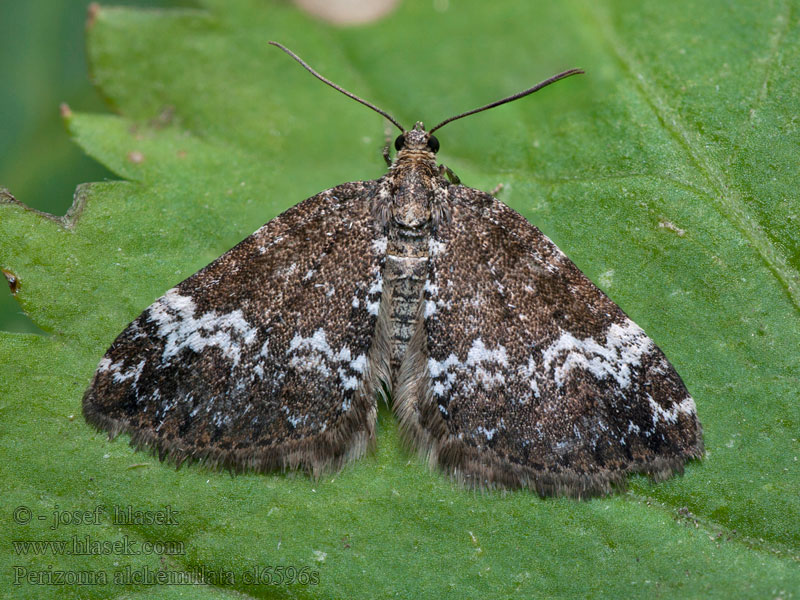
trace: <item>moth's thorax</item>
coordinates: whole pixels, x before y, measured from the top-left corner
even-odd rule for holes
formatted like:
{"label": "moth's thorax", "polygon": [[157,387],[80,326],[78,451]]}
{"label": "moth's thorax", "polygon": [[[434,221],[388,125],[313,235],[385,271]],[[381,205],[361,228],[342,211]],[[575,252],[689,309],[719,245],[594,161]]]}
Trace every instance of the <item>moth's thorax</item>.
{"label": "moth's thorax", "polygon": [[435,155],[428,145],[429,135],[424,129],[422,123],[418,122],[412,130],[402,133],[403,145],[399,150],[386,178],[385,199],[391,203],[387,215],[392,224],[402,229],[419,231],[426,228],[431,222],[433,212],[431,207],[436,203],[437,190],[441,190],[443,183],[440,179]]}
{"label": "moth's thorax", "polygon": [[430,223],[432,214],[432,205],[435,200],[436,180],[427,169],[420,167],[393,171],[390,175],[392,205],[391,210],[391,222],[399,228],[419,230]]}

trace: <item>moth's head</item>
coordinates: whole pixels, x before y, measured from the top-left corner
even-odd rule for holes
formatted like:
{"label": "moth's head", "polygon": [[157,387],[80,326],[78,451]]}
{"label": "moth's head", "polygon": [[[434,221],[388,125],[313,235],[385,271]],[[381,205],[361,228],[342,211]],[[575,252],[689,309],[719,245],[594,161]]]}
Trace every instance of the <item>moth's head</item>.
{"label": "moth's head", "polygon": [[426,131],[422,122],[417,122],[412,130],[405,131],[398,136],[395,140],[395,148],[398,153],[398,158],[409,156],[419,156],[421,153],[423,158],[433,159],[440,146],[438,139],[433,135]]}

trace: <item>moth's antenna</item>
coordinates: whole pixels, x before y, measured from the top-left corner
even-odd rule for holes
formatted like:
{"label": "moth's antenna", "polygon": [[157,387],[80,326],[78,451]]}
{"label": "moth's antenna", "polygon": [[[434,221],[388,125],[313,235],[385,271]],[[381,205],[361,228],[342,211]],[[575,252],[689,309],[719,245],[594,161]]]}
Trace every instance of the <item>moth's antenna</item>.
{"label": "moth's antenna", "polygon": [[453,121],[515,100],[533,93],[557,81],[576,74],[582,74],[585,72],[581,69],[571,69],[553,76],[526,90],[520,92],[513,95],[486,105],[457,115],[449,118],[441,122],[434,127],[428,130],[428,134]]}
{"label": "moth's antenna", "polygon": [[380,114],[396,126],[401,132],[405,132],[404,128],[399,123],[399,122],[386,112],[376,106],[348,91],[324,77],[316,71],[298,56],[280,43],[273,41],[269,41],[268,43],[281,49],[304,67],[309,72],[323,82],[347,96],[368,107]]}

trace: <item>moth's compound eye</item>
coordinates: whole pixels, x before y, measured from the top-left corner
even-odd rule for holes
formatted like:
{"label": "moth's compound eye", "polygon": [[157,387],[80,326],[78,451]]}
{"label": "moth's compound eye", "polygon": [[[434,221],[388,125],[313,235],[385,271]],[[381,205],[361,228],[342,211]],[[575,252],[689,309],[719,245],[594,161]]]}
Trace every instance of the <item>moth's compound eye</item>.
{"label": "moth's compound eye", "polygon": [[428,148],[434,153],[438,152],[439,148],[440,148],[440,144],[437,138],[433,135],[429,135],[427,143]]}
{"label": "moth's compound eye", "polygon": [[404,147],[405,143],[405,139],[404,134],[400,134],[395,140],[394,145],[396,150],[399,151]]}

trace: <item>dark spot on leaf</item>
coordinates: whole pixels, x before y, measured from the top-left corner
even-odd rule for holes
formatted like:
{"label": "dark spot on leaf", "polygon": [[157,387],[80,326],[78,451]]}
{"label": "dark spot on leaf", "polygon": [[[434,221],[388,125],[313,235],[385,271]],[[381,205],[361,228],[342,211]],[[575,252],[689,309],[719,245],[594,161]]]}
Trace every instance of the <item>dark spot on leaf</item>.
{"label": "dark spot on leaf", "polygon": [[16,294],[19,288],[19,280],[15,274],[5,269],[2,269],[2,274],[6,277],[10,289],[12,294]]}

